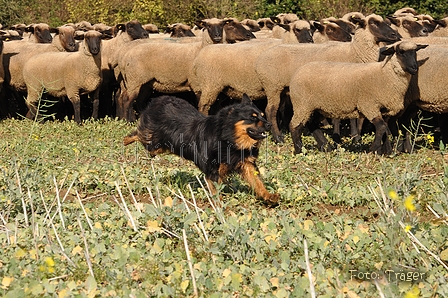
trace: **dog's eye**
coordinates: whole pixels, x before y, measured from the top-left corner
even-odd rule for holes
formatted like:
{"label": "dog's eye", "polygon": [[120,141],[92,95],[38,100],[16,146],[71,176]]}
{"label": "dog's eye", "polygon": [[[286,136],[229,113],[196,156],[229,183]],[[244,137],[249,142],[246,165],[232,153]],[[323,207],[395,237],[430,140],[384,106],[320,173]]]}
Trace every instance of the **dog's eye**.
{"label": "dog's eye", "polygon": [[258,115],[255,113],[253,113],[250,118],[252,119],[250,120],[258,120]]}

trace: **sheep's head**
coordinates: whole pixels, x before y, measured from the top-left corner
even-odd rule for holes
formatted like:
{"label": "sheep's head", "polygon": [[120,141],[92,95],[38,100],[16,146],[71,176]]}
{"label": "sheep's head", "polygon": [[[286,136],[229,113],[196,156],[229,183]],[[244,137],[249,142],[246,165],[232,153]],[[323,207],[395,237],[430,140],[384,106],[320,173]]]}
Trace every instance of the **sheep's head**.
{"label": "sheep's head", "polygon": [[191,27],[187,25],[180,23],[176,23],[174,24],[168,25],[165,30],[165,32],[170,34],[170,37],[180,38],[181,37],[193,37],[195,36],[191,29]]}
{"label": "sheep's head", "polygon": [[241,21],[241,23],[242,25],[247,27],[251,32],[257,32],[261,30],[259,23],[257,21],[250,19],[245,19]]}
{"label": "sheep's head", "polygon": [[298,20],[288,24],[277,24],[281,27],[292,34],[296,37],[299,43],[313,43],[313,41],[312,36],[314,32],[313,29],[308,21],[300,20]]}
{"label": "sheep's head", "polygon": [[240,41],[249,40],[256,37],[255,36],[250,30],[249,30],[244,27],[237,19],[233,18],[228,18],[224,20],[224,26],[226,41],[228,43],[235,43],[236,41]]}
{"label": "sheep's head", "polygon": [[100,53],[101,47],[101,41],[102,35],[100,32],[93,30],[88,30],[84,35],[84,39],[85,47],[87,47],[90,53],[94,56]]}
{"label": "sheep's head", "polygon": [[272,18],[261,18],[257,20],[257,22],[261,29],[270,30],[274,27],[275,23],[270,19]]}
{"label": "sheep's head", "polygon": [[143,27],[140,22],[136,20],[133,20],[128,22],[123,24],[123,23],[118,24],[115,26],[114,35],[118,34],[119,31],[126,32],[127,34],[131,39],[132,40],[145,38],[149,38],[149,34],[148,33]]}
{"label": "sheep's head", "polygon": [[68,52],[72,52],[78,50],[76,49],[75,34],[75,29],[73,26],[65,25],[57,28],[53,30],[59,37],[60,42],[63,48]]}
{"label": "sheep's head", "polygon": [[418,70],[417,51],[425,48],[429,45],[424,45],[416,44],[412,42],[408,41],[403,41],[381,48],[380,51],[380,56],[379,61],[383,61],[386,56],[390,56],[395,54],[398,61],[402,69],[406,72],[412,75],[416,74]]}
{"label": "sheep's head", "polygon": [[353,19],[354,23],[359,25],[359,28],[363,29],[367,29],[373,36],[376,43],[384,42],[390,44],[398,41],[401,39],[401,35],[387,24],[381,16],[375,14],[371,14],[363,19]]}
{"label": "sheep's head", "polygon": [[407,15],[409,16],[399,17],[387,17],[388,20],[393,24],[398,27],[402,27],[409,35],[410,37],[427,36],[429,32],[427,28],[423,26],[422,21],[415,17],[415,16]]}
{"label": "sheep's head", "polygon": [[[352,40],[351,32],[344,29],[338,24],[336,19],[334,20],[324,20],[319,23],[320,22],[313,22],[313,27],[323,35],[327,36],[329,40],[335,41],[348,42]],[[345,23],[347,22],[341,21],[341,23]]]}
{"label": "sheep's head", "polygon": [[52,37],[50,33],[50,27],[48,24],[42,23],[38,23],[40,24],[33,24],[28,26],[25,30],[26,32],[30,32],[35,38],[37,43],[51,43],[52,41]]}

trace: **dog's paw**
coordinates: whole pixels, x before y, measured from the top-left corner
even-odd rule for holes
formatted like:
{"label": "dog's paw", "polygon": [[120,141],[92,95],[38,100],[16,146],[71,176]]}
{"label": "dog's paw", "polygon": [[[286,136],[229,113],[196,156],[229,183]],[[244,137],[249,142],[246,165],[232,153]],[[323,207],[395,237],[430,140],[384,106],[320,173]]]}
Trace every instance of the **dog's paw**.
{"label": "dog's paw", "polygon": [[269,194],[269,196],[265,197],[264,200],[264,204],[269,206],[271,207],[275,207],[279,205],[280,195],[276,193],[274,194]]}

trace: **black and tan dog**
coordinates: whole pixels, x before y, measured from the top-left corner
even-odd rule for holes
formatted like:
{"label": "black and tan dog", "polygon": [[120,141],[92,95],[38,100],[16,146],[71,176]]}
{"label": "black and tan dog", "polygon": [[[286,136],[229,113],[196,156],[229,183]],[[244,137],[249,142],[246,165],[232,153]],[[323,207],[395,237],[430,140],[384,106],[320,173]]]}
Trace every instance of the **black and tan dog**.
{"label": "black and tan dog", "polygon": [[172,153],[191,161],[204,173],[212,193],[217,193],[212,181],[221,183],[225,176],[233,172],[240,173],[242,177],[254,190],[257,195],[262,198],[267,205],[278,205],[279,195],[269,193],[260,178],[256,164],[260,141],[265,138],[271,126],[260,111],[245,94],[241,102],[222,108],[216,115],[204,116],[190,104],[182,99],[171,96],[162,96],[152,99],[150,103],[140,116],[136,131],[124,138],[124,144],[127,145],[136,141],[140,141],[152,156],[166,152]]}

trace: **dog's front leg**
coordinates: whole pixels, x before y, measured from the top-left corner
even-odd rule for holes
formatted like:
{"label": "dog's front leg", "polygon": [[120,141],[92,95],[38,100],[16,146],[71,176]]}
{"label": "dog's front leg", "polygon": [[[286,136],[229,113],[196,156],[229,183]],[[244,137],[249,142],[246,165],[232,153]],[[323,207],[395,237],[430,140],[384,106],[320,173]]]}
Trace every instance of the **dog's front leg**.
{"label": "dog's front leg", "polygon": [[277,206],[279,201],[280,195],[276,193],[272,194],[268,192],[260,178],[258,169],[255,164],[249,161],[244,161],[241,167],[241,174],[244,180],[246,181],[259,197],[263,198],[266,204],[273,206]]}

